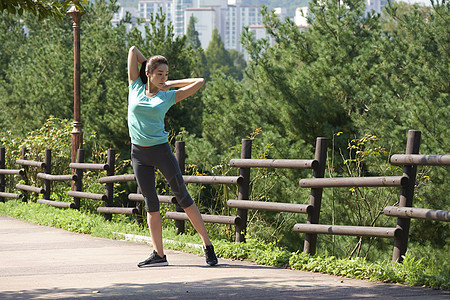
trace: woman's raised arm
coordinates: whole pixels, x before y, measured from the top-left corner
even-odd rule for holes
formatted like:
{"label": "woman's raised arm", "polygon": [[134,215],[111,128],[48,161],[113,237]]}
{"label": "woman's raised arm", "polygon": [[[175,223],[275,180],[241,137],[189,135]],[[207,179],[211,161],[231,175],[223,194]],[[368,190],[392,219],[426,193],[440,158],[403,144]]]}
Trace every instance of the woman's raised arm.
{"label": "woman's raised arm", "polygon": [[166,82],[166,86],[171,87],[182,87],[176,91],[175,100],[175,102],[178,102],[192,95],[196,92],[203,86],[205,82],[204,78],[188,78],[190,79],[175,80]]}
{"label": "woman's raised arm", "polygon": [[139,68],[138,64],[143,64],[146,60],[146,59],[138,49],[134,46],[133,46],[129,48],[128,57],[128,76],[129,84],[130,84],[136,80],[139,76]]}

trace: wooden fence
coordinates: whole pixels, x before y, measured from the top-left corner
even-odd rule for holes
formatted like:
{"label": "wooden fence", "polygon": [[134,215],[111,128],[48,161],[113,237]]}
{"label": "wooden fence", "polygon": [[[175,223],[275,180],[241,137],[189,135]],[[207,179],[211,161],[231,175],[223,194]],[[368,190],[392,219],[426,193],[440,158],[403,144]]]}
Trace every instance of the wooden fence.
{"label": "wooden fence", "polygon": [[[318,234],[323,234],[390,238],[394,240],[393,261],[401,261],[407,249],[410,223],[411,218],[450,222],[450,211],[443,210],[413,207],[414,187],[418,165],[450,166],[450,155],[419,155],[420,131],[409,130],[405,154],[396,154],[391,157],[391,164],[404,166],[403,174],[398,176],[324,178],[326,164],[328,139],[320,137],[316,139],[315,159],[251,159],[252,140],[242,139],[241,159],[230,159],[229,166],[239,168],[239,176],[182,176],[186,183],[238,185],[238,199],[228,199],[227,206],[236,209],[236,216],[201,215],[205,222],[235,225],[235,242],[243,242],[246,230],[248,209],[307,214],[307,224],[294,224],[293,231],[305,233],[304,252],[315,255]],[[128,199],[137,203],[132,207],[114,207],[113,188],[115,182],[135,181],[134,174],[115,175],[115,150],[109,149],[106,164],[94,164],[84,163],[84,149],[78,149],[76,163],[72,163],[68,166],[76,172],[72,175],[51,175],[51,149],[46,149],[44,162],[26,160],[26,151],[22,148],[22,158],[15,161],[23,168],[12,170],[5,169],[5,149],[2,147],[0,154],[0,202],[6,198],[21,198],[23,194],[5,193],[5,175],[18,175],[26,179],[27,167],[35,167],[44,170],[36,175],[43,180],[43,187],[36,187],[25,184],[17,184],[15,189],[44,195],[42,200],[38,198],[37,202],[63,208],[80,209],[80,197],[102,201],[106,204],[96,210],[100,213],[104,213],[106,219],[110,219],[112,214],[135,214],[138,222],[142,222],[144,196],[138,192],[129,194]],[[397,227],[352,226],[320,224],[320,216],[323,188],[339,188],[342,187],[401,187],[399,207],[388,206],[384,208],[384,215],[397,218]],[[250,168],[312,169],[313,174],[312,178],[299,180],[300,188],[310,188],[309,204],[250,201]],[[105,185],[105,194],[82,192],[83,170],[106,171],[106,176],[100,178],[99,182]],[[69,180],[73,182],[71,191],[67,192],[68,196],[73,197],[73,202],[50,201],[51,182]],[[175,204],[175,211],[167,212],[165,216],[174,220],[178,233],[184,232],[184,221],[189,219],[178,205],[174,196],[158,195],[160,202]],[[176,157],[181,169],[185,170],[185,142],[175,142]]]}

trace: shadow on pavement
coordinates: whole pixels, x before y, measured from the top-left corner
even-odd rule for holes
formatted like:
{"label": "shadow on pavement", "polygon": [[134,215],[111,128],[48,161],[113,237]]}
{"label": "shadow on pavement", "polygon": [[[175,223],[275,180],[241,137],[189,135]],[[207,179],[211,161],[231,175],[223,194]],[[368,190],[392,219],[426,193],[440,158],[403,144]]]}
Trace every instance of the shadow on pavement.
{"label": "shadow on pavement", "polygon": [[450,293],[429,289],[405,287],[401,285],[389,285],[381,284],[368,287],[337,286],[333,287],[322,285],[301,284],[302,282],[288,286],[277,283],[273,284],[269,279],[263,282],[260,278],[250,279],[243,279],[236,277],[223,280],[216,280],[197,282],[189,282],[151,283],[145,284],[123,283],[111,285],[100,290],[69,288],[23,290],[14,292],[0,292],[0,299],[81,299],[85,298],[108,299],[246,299],[367,299],[450,299]]}

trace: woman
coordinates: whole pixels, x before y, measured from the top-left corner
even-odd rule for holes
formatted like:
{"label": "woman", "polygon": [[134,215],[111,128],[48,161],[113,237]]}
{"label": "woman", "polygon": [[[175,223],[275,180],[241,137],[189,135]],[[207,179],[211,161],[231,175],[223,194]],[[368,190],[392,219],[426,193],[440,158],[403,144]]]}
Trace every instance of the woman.
{"label": "woman", "polygon": [[[129,86],[128,123],[132,146],[131,155],[133,168],[139,188],[144,196],[147,213],[147,219],[154,250],[149,258],[139,263],[137,267],[164,266],[168,264],[163,248],[162,233],[162,223],[159,211],[159,205],[155,185],[155,167],[161,171],[167,180],[179,204],[185,211],[194,227],[201,236],[207,264],[211,266],[216,265],[218,261],[199,211],[186,189],[179,166],[168,143],[168,134],[164,129],[164,118],[167,111],[173,105],[197,92],[204,84],[204,78],[196,78],[168,81],[168,61],[163,56],[157,55],[151,57],[147,60],[136,47],[132,46],[129,50],[128,59],[128,72]],[[180,89],[168,91],[173,87],[179,87]],[[137,68],[139,63],[142,69]]]}

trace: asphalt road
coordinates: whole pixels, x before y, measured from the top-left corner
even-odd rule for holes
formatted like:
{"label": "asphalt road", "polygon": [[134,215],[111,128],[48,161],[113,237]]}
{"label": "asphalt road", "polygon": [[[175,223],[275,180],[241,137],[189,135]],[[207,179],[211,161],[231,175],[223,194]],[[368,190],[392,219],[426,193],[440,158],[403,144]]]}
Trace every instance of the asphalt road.
{"label": "asphalt road", "polygon": [[113,299],[314,299],[450,299],[450,292],[420,287],[411,287],[395,284],[387,284],[356,280],[316,273],[261,266],[247,262],[219,259],[219,266],[206,268],[204,257],[171,250],[166,250],[169,266],[138,269],[136,263],[146,258],[151,253],[151,247],[144,243],[103,239],[28,223],[8,217],[0,216],[0,299],[79,299],[88,298]]}

